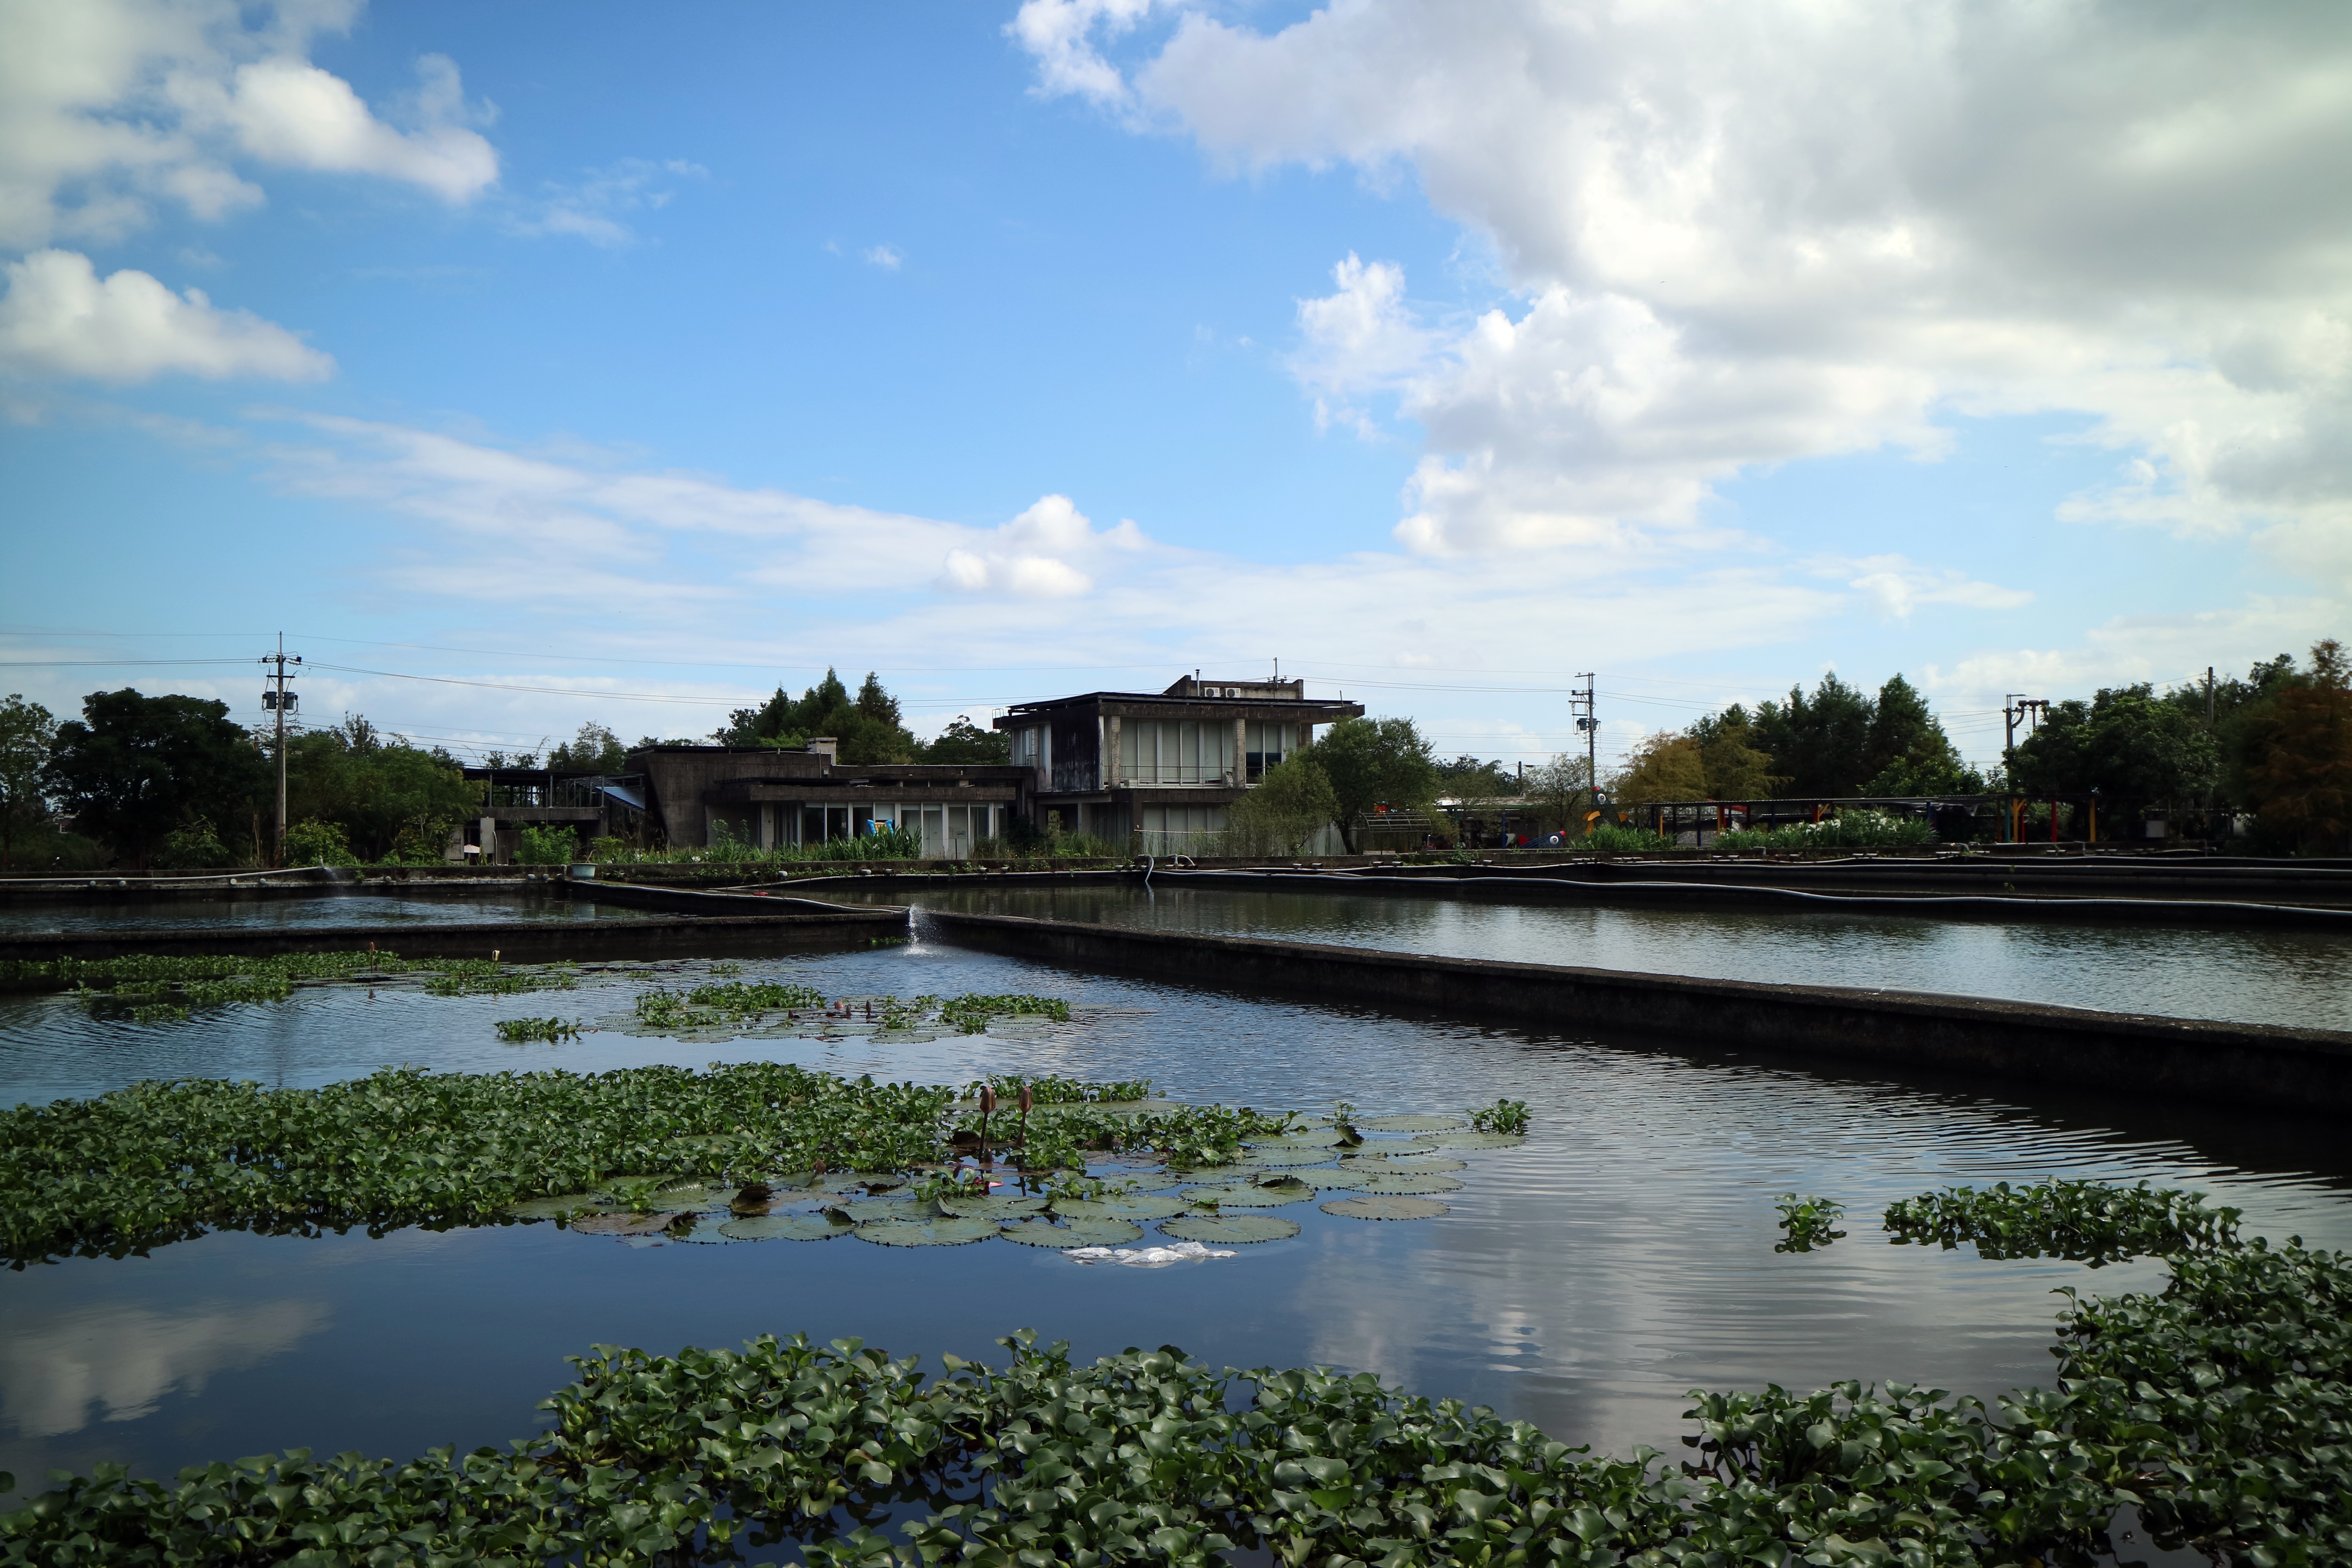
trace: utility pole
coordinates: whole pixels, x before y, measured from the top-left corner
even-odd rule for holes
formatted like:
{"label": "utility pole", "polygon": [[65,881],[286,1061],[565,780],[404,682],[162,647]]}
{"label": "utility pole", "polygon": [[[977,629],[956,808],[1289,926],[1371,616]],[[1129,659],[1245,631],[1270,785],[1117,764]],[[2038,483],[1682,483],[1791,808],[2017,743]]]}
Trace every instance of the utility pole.
{"label": "utility pole", "polygon": [[1598,726],[1595,704],[1595,675],[1591,672],[1579,672],[1575,678],[1586,683],[1580,692],[1572,689],[1570,697],[1571,712],[1576,714],[1576,728],[1586,735],[1588,746],[1587,805],[1591,807],[1598,797],[1597,767],[1597,735]]}
{"label": "utility pole", "polygon": [[2214,667],[2209,667],[2206,672],[2207,721],[2209,731],[2213,728],[2216,721],[2216,689]]}
{"label": "utility pole", "polygon": [[289,656],[284,650],[282,631],[275,653],[263,656],[261,663],[274,668],[267,679],[273,683],[263,694],[263,707],[275,713],[277,764],[276,834],[272,863],[283,865],[287,827],[287,780],[286,715],[297,708],[298,695],[287,689],[289,664],[301,665],[300,655]]}

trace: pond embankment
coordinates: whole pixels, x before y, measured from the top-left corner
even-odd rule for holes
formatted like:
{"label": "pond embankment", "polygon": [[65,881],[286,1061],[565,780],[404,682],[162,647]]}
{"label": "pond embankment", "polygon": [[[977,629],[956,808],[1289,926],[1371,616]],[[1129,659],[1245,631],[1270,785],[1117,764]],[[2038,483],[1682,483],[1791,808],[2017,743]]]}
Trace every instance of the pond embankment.
{"label": "pond embankment", "polygon": [[1670,1037],[1683,1042],[1899,1072],[1926,1070],[1995,1086],[2064,1085],[2119,1095],[2333,1115],[2352,1109],[2352,1033],[2099,1012],[2035,1004],[1855,988],[1774,984],[1402,953],[1369,949],[929,910],[919,916],[922,933],[944,942],[1069,965],[1137,973],[1216,989],[1284,993],[1436,1012],[1450,1017]]}

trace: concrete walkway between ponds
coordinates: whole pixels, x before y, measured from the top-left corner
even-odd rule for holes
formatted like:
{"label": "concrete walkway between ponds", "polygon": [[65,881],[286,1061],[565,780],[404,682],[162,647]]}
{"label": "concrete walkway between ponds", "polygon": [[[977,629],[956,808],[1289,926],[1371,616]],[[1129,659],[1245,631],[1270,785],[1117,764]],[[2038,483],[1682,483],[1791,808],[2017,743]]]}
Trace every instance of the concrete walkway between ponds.
{"label": "concrete walkway between ponds", "polygon": [[1896,1073],[1913,1069],[1960,1076],[1987,1091],[2062,1085],[2126,1097],[2237,1105],[2336,1117],[2352,1109],[2352,1033],[2096,1012],[2035,1004],[1904,992],[1706,979],[1595,969],[1439,957],[1368,949],[923,910],[916,929],[929,939],[1076,967],[1118,971],[1217,990],[1310,996],[1356,1005],[1400,1006],[1462,1020],[1669,1037],[1678,1042]]}

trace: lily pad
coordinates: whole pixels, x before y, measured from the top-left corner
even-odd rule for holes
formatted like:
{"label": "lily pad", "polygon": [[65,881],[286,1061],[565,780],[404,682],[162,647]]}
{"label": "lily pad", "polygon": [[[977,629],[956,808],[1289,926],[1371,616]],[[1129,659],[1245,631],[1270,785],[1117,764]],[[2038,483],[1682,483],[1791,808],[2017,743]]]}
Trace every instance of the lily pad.
{"label": "lily pad", "polygon": [[1461,1190],[1464,1182],[1446,1175],[1421,1173],[1396,1173],[1375,1175],[1364,1184],[1361,1190],[1370,1194],[1396,1195],[1426,1194]]}
{"label": "lily pad", "polygon": [[1437,1154],[1412,1151],[1387,1156],[1364,1155],[1360,1162],[1349,1162],[1359,1168],[1377,1173],[1449,1173],[1467,1169],[1465,1162]]}
{"label": "lily pad", "polygon": [[1427,1132],[1454,1130],[1465,1125],[1463,1119],[1458,1117],[1423,1114],[1400,1114],[1366,1119],[1356,1124],[1364,1131],[1389,1132]]}
{"label": "lily pad", "polygon": [[868,1220],[856,1227],[858,1238],[881,1245],[905,1247],[964,1245],[987,1239],[999,1234],[996,1223],[983,1219],[941,1215]]}
{"label": "lily pad", "polygon": [[1251,1141],[1251,1146],[1257,1149],[1276,1148],[1327,1148],[1339,1146],[1347,1135],[1334,1126],[1309,1128],[1265,1139]]}
{"label": "lily pad", "polygon": [[1252,1163],[1264,1167],[1293,1167],[1318,1164],[1329,1162],[1335,1156],[1336,1149],[1328,1146],[1310,1147],[1259,1146],[1250,1150]]}
{"label": "lily pad", "polygon": [[1405,1220],[1434,1217],[1450,1212],[1448,1205],[1433,1198],[1400,1195],[1364,1195],[1320,1205],[1324,1212],[1341,1216],[1371,1221]]}
{"label": "lily pad", "polygon": [[657,1212],[649,1214],[604,1213],[583,1216],[572,1224],[571,1228],[576,1233],[625,1237],[650,1237],[664,1230],[684,1215],[677,1212]]}
{"label": "lily pad", "polygon": [[1416,1143],[1433,1148],[1485,1149],[1516,1147],[1526,1142],[1525,1135],[1466,1131],[1428,1134],[1412,1140]]}
{"label": "lily pad", "polygon": [[545,1220],[566,1215],[596,1212],[602,1206],[594,1197],[585,1194],[542,1197],[521,1201],[509,1205],[507,1212],[517,1218],[527,1220]]}
{"label": "lily pad", "polygon": [[1256,1243],[1286,1239],[1298,1234],[1301,1226],[1296,1222],[1271,1215],[1252,1214],[1217,1216],[1190,1215],[1169,1220],[1161,1227],[1163,1233],[1178,1239],[1213,1245]]}
{"label": "lily pad", "polygon": [[856,1227],[844,1220],[836,1221],[823,1214],[815,1215],[767,1215],[733,1220],[718,1227],[718,1235],[736,1240],[746,1241],[778,1239],[806,1241],[827,1239],[849,1234]]}
{"label": "lily pad", "polygon": [[1139,1226],[1123,1219],[1091,1217],[1076,1219],[1058,1226],[1041,1218],[1026,1219],[1003,1226],[1000,1233],[1006,1240],[1027,1246],[1059,1248],[1119,1246],[1140,1239],[1144,1233]]}
{"label": "lily pad", "polygon": [[1042,1195],[999,1195],[940,1198],[939,1206],[949,1215],[1001,1222],[1036,1214],[1045,1207],[1047,1200]]}
{"label": "lily pad", "polygon": [[1213,1200],[1222,1208],[1269,1208],[1308,1200],[1314,1195],[1314,1187],[1307,1182],[1293,1180],[1273,1186],[1246,1184],[1195,1191],[1188,1194],[1188,1198]]}
{"label": "lily pad", "polygon": [[1154,1194],[1115,1194],[1097,1200],[1065,1200],[1055,1203],[1054,1213],[1066,1219],[1149,1221],[1186,1213],[1190,1204],[1184,1198]]}
{"label": "lily pad", "polygon": [[1343,1190],[1360,1189],[1384,1173],[1378,1169],[1353,1169],[1343,1166],[1336,1168],[1315,1168],[1297,1173],[1297,1178],[1320,1190]]}

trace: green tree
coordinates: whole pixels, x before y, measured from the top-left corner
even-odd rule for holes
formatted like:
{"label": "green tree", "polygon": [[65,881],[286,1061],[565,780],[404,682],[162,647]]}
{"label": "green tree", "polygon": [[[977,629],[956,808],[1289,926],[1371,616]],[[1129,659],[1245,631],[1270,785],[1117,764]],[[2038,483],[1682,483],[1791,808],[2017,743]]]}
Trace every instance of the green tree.
{"label": "green tree", "polygon": [[1337,821],[1349,853],[1356,852],[1355,818],[1377,805],[1410,810],[1429,810],[1439,791],[1439,774],[1431,746],[1410,718],[1349,718],[1339,721],[1310,750],[1333,790]]}
{"label": "green tree", "polygon": [[411,859],[437,859],[448,829],[479,809],[478,786],[467,784],[452,758],[414,746],[400,737],[384,735],[359,718],[335,729],[306,732],[289,742],[289,821],[314,820],[341,829],[352,852],[366,860],[379,860],[395,853]]}
{"label": "green tree", "polygon": [[1810,700],[1800,688],[1791,688],[1786,705],[1767,701],[1759,704],[1752,724],[1762,748],[1771,756],[1773,771],[1789,781],[1785,787],[1793,797],[1843,797],[1858,793],[1864,778],[1874,705],[1867,695],[1845,684],[1832,672],[1824,677]]}
{"label": "green tree", "polygon": [[780,688],[761,708],[733,710],[728,724],[712,736],[726,746],[799,748],[814,737],[831,736],[836,740],[841,762],[866,764],[910,762],[916,757],[918,743],[899,721],[899,705],[870,671],[855,701],[834,668],[829,668],[823,681],[808,689],[796,702]]}
{"label": "green tree", "polygon": [[1595,810],[1591,774],[1585,755],[1562,753],[1553,756],[1549,763],[1528,772],[1524,795],[1532,802],[1537,829],[1541,832],[1559,831],[1580,834],[1587,830],[1589,815]]}
{"label": "green tree", "polygon": [[583,723],[574,738],[550,750],[546,766],[556,771],[615,774],[625,771],[628,751],[611,729],[590,721]]}
{"label": "green tree", "polygon": [[2053,703],[2043,721],[2015,749],[2011,776],[2015,786],[2026,795],[2062,795],[2099,792],[2104,812],[2158,803],[2186,803],[2206,799],[2219,780],[2219,750],[2199,716],[2156,696],[2148,683],[2099,690],[2088,703],[2077,699]]}
{"label": "green tree", "polygon": [[917,761],[936,764],[1010,764],[1010,737],[1005,731],[981,729],[966,716],[958,716],[932,741],[919,747]]}
{"label": "green tree", "polygon": [[41,780],[58,729],[52,714],[41,704],[27,701],[19,694],[12,694],[0,703],[0,865],[13,866],[16,846],[22,835],[47,825],[47,805]]}
{"label": "green tree", "polygon": [[1727,801],[1747,801],[1773,798],[1787,781],[1772,774],[1772,760],[1744,706],[1737,704],[1696,721],[1686,733],[1699,745],[1706,798]]}
{"label": "green tree", "polygon": [[270,767],[249,733],[228,719],[225,702],[183,695],[149,697],[128,689],[92,694],[83,700],[83,719],[58,724],[43,786],[74,819],[78,830],[106,841],[118,858],[142,867],[151,864],[166,834],[199,821],[244,821],[270,788]]}
{"label": "green tree", "polygon": [[1708,798],[1704,747],[1694,736],[1662,731],[1643,738],[1628,755],[1625,764],[1611,780],[1611,791],[1618,805],[1634,805]]}
{"label": "green tree", "polygon": [[2282,681],[2247,715],[2242,774],[2263,830],[2305,853],[2341,853],[2352,830],[2352,669],[2338,641],[2326,638],[2313,648],[2308,673]]}
{"label": "green tree", "polygon": [[1228,809],[1227,852],[1244,855],[1295,855],[1316,835],[1339,818],[1339,803],[1329,779],[1316,757],[1318,746],[1294,752],[1263,773],[1258,783]]}
{"label": "green tree", "polygon": [[1874,703],[1862,769],[1864,776],[1857,793],[1866,795],[1897,795],[1975,793],[1982,787],[1981,776],[1968,770],[1924,698],[1899,672],[1883,684]]}

